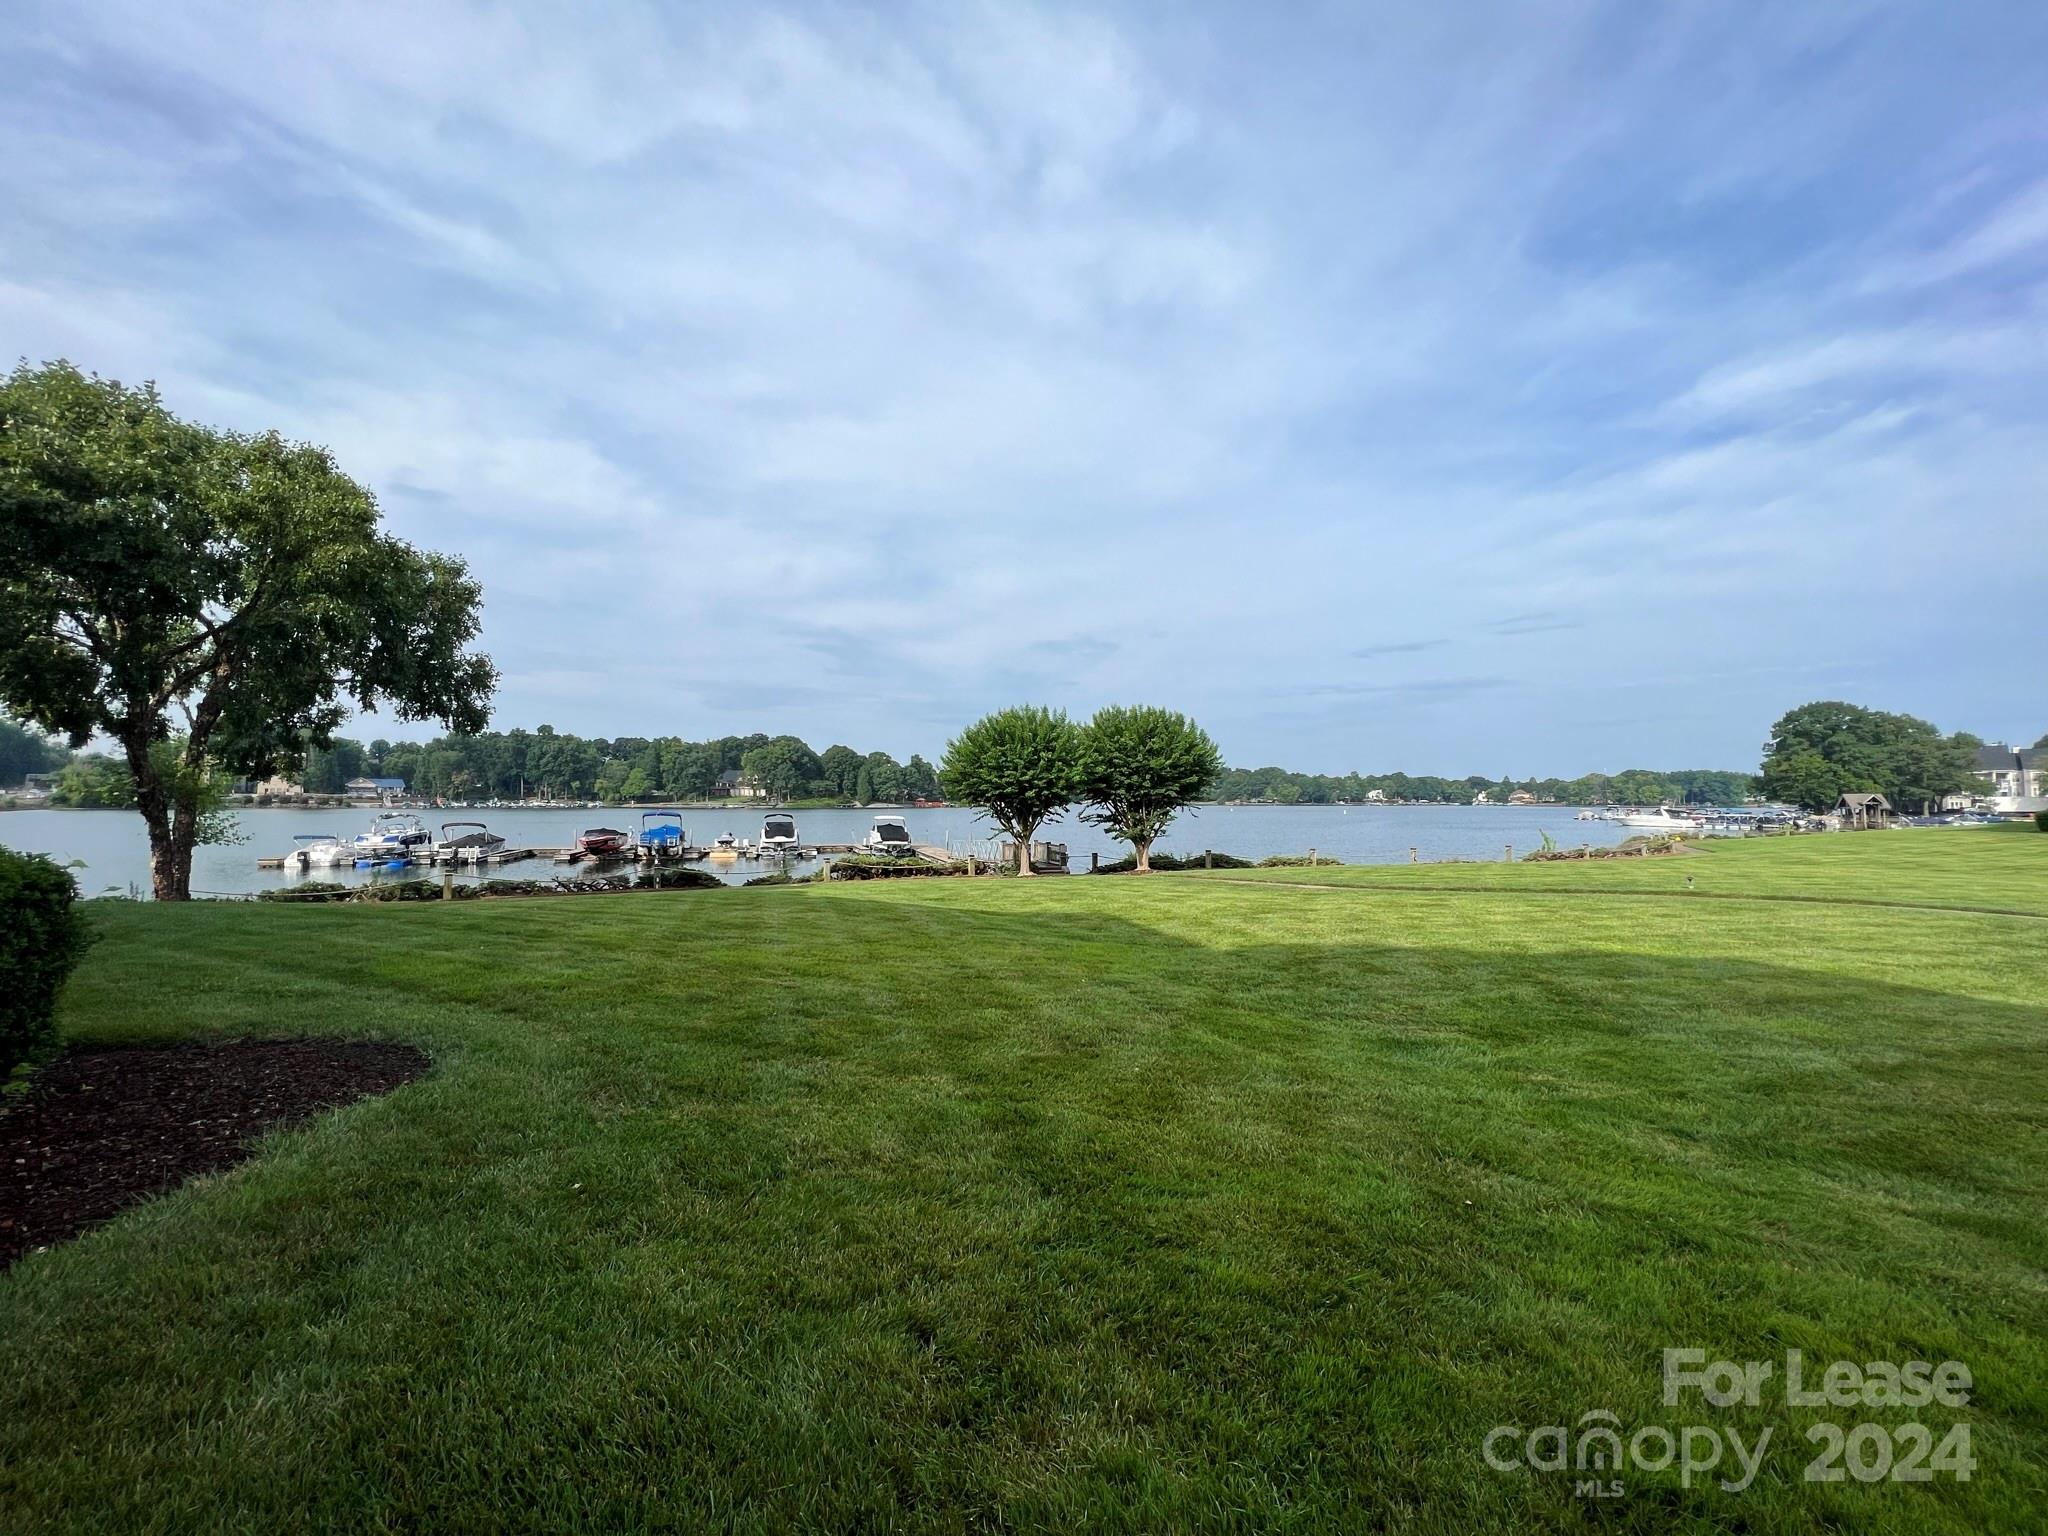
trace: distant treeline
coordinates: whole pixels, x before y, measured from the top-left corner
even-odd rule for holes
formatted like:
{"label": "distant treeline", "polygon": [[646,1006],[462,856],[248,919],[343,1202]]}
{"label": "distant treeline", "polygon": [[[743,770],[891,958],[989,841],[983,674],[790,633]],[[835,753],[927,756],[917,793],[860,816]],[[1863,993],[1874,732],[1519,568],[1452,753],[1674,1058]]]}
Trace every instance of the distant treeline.
{"label": "distant treeline", "polygon": [[1573,805],[1689,803],[1694,804],[1739,804],[1757,789],[1756,775],[1724,770],[1629,770],[1611,775],[1595,773],[1573,778],[1492,779],[1477,775],[1454,779],[1401,773],[1379,774],[1313,775],[1266,767],[1227,770],[1215,788],[1213,799],[1254,800],[1285,804],[1320,804],[1364,801],[1377,789],[1385,799],[1471,805],[1482,791],[1493,802],[1503,801],[1517,791],[1526,791],[1537,799]]}
{"label": "distant treeline", "polygon": [[582,738],[544,724],[536,729],[441,737],[424,743],[337,738],[330,749],[309,748],[300,781],[309,793],[337,794],[352,777],[402,778],[414,794],[466,800],[545,798],[619,801],[696,800],[718,796],[720,775],[734,770],[778,801],[814,799],[867,803],[939,798],[937,773],[920,755],[901,765],[885,752],[864,753],[836,744],[819,753],[794,736],[731,736],[694,742],[675,737]]}
{"label": "distant treeline", "polygon": [[[716,798],[721,774],[735,770],[781,802],[808,799],[870,803],[942,798],[938,772],[918,754],[902,765],[885,752],[862,753],[841,744],[816,752],[797,737],[756,734],[692,742],[676,737],[584,738],[543,725],[532,731],[519,729],[419,742],[338,738],[329,749],[309,748],[299,780],[310,794],[339,794],[352,777],[400,778],[418,795],[470,800],[542,798],[642,801]],[[1266,767],[1225,771],[1208,798],[1310,804],[1364,801],[1377,789],[1385,799],[1470,804],[1482,790],[1496,803],[1521,789],[1542,800],[1573,804],[1737,803],[1757,790],[1757,776],[1724,770],[1630,771],[1569,779],[1445,778],[1400,773],[1316,775]],[[118,762],[80,759],[38,734],[0,720],[0,785],[18,784],[26,774],[71,768],[58,798],[74,804],[109,804],[98,781],[121,775]]]}

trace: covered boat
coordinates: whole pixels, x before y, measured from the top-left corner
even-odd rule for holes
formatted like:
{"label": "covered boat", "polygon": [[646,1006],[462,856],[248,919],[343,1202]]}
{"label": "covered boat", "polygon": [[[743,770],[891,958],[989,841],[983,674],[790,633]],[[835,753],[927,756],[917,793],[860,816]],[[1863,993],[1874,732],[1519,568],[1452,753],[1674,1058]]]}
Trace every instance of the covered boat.
{"label": "covered boat", "polygon": [[885,815],[875,818],[869,832],[861,845],[861,852],[890,857],[912,857],[916,850],[901,816]]}
{"label": "covered boat", "polygon": [[442,824],[441,839],[435,845],[435,855],[442,860],[457,862],[482,862],[505,847],[506,838],[491,832],[485,823],[459,821]]}
{"label": "covered boat", "polygon": [[762,831],[758,847],[762,856],[793,857],[800,853],[801,845],[793,817],[785,813],[770,813],[764,817]]}
{"label": "covered boat", "polygon": [[673,810],[650,810],[642,813],[638,844],[652,857],[659,859],[679,858],[686,843],[686,836],[680,812]]}
{"label": "covered boat", "polygon": [[625,852],[629,836],[623,830],[601,827],[584,830],[576,839],[576,850],[585,855],[595,857],[615,857]]}

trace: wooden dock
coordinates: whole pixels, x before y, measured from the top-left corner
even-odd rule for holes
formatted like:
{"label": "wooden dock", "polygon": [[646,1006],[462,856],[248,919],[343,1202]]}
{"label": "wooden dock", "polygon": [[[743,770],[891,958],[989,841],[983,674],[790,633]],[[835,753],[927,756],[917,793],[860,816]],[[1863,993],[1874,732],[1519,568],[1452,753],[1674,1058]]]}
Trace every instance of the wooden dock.
{"label": "wooden dock", "polygon": [[[684,846],[677,854],[658,854],[650,848],[633,846],[616,855],[594,856],[574,847],[535,846],[501,849],[480,857],[448,858],[429,850],[414,853],[407,862],[424,869],[504,866],[529,860],[545,860],[560,864],[646,863],[651,864],[702,862],[712,857],[713,849]],[[916,856],[929,863],[950,868],[968,862],[968,856],[934,844],[914,844]],[[863,853],[862,845],[846,843],[805,844],[800,857],[813,858]],[[282,870],[291,863],[292,855],[259,856],[256,861],[258,869]],[[772,864],[780,860],[751,852],[735,854],[735,860]],[[351,864],[310,866],[309,872],[325,868],[347,869]],[[370,858],[365,862],[382,863],[389,860]]]}

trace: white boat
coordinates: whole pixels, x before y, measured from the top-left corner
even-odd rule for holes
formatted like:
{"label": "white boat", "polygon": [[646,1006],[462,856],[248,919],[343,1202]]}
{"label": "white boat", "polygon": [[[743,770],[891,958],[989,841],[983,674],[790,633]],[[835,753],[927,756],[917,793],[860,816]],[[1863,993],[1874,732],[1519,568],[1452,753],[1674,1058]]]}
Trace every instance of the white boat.
{"label": "white boat", "polygon": [[861,852],[888,857],[911,857],[916,851],[901,817],[893,816],[881,816],[875,818],[869,832],[861,845]]}
{"label": "white boat", "polygon": [[1630,811],[1613,818],[1626,827],[1669,832],[1692,832],[1700,829],[1700,824],[1695,817],[1667,805],[1651,810]]}
{"label": "white boat", "polygon": [[708,857],[717,860],[737,859],[743,851],[734,834],[727,832],[717,836],[708,852]]}
{"label": "white boat", "polygon": [[801,847],[794,818],[785,813],[771,813],[764,817],[758,851],[762,857],[795,857],[800,853]]}
{"label": "white boat", "polygon": [[302,834],[294,836],[294,848],[284,858],[285,868],[304,869],[352,864],[356,856],[355,847],[333,834]]}
{"label": "white boat", "polygon": [[389,859],[395,857],[409,857],[432,842],[432,836],[416,816],[409,813],[383,813],[374,817],[369,830],[353,839],[351,845],[357,858]]}
{"label": "white boat", "polygon": [[485,823],[459,821],[442,824],[440,840],[434,845],[434,852],[438,859],[449,862],[483,862],[504,848],[507,839],[490,831]]}

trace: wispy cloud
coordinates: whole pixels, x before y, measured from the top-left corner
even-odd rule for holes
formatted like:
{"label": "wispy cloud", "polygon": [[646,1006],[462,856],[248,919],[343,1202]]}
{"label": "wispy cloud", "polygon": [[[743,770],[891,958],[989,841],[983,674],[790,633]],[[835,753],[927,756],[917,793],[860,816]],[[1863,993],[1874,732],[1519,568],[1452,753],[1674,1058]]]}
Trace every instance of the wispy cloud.
{"label": "wispy cloud", "polygon": [[[2048,170],[2036,125],[2048,10],[1589,8],[1534,16],[1510,5],[1305,14],[1285,30],[1232,6],[918,5],[884,14],[790,5],[707,13],[611,2],[556,15],[448,1],[311,12],[231,1],[28,3],[0,37],[0,333],[10,351],[158,381],[183,411],[329,442],[408,538],[467,554],[485,582],[503,719],[595,731],[776,729],[931,753],[963,716],[1026,695],[1072,708],[1151,698],[1195,712],[1238,758],[1463,770],[1506,750],[1529,772],[1632,761],[1740,762],[1807,677],[1770,671],[1789,660],[1883,679],[1883,704],[2008,730],[2048,648],[2048,438]],[[1688,657],[1730,674],[1670,696]]]}

